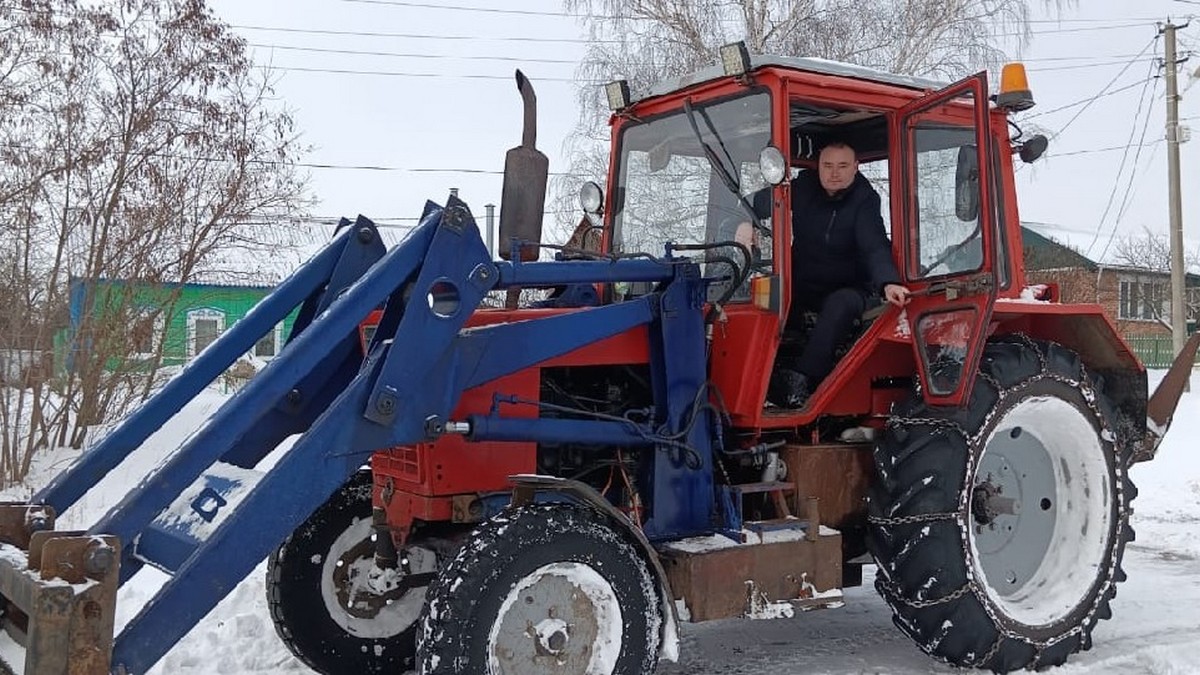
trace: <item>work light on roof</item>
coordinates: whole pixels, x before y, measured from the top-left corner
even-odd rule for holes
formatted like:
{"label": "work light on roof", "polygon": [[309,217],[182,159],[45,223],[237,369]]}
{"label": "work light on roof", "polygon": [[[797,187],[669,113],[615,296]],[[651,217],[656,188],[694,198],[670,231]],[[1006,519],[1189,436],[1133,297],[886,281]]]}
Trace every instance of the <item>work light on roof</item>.
{"label": "work light on roof", "polygon": [[748,72],[750,68],[750,57],[744,41],[737,42],[724,45],[720,48],[721,61],[725,75],[734,76],[741,76]]}
{"label": "work light on roof", "polygon": [[631,101],[629,84],[627,80],[618,80],[605,84],[605,90],[610,110],[615,111],[621,110],[629,106]]}
{"label": "work light on roof", "polygon": [[1004,109],[1015,112],[1026,110],[1034,106],[1034,100],[1028,82],[1024,65],[1020,63],[1010,63],[1003,66],[1001,77],[1000,89],[995,100],[997,106]]}

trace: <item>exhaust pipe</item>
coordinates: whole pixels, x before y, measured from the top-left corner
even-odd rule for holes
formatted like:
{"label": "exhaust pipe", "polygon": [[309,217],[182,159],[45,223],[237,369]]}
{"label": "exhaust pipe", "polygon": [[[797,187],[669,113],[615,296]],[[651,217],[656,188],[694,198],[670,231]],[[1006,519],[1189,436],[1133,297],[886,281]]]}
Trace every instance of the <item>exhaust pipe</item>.
{"label": "exhaust pipe", "polygon": [[1135,451],[1131,463],[1152,460],[1169,427],[1183,392],[1187,385],[1200,343],[1200,331],[1190,337],[1147,403],[1147,413],[1146,430],[1140,445]]}

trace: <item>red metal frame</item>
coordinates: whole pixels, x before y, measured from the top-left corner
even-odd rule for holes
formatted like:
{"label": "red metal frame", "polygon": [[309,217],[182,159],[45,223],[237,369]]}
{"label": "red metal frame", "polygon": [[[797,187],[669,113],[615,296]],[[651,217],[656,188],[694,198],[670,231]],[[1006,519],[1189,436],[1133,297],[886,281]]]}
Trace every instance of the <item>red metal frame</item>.
{"label": "red metal frame", "polygon": [[[794,100],[876,111],[889,117],[889,174],[893,195],[909,194],[912,178],[906,166],[908,118],[970,91],[977,104],[946,107],[948,119],[973,122],[977,130],[983,224],[984,265],[979,274],[995,279],[995,249],[1006,247],[1008,285],[970,288],[951,300],[928,289],[940,279],[910,279],[906,264],[898,265],[908,285],[919,294],[905,310],[889,306],[871,325],[815,393],[804,410],[763,409],[763,401],[790,302],[791,224],[789,184],[786,180],[773,191],[774,262],[781,297],[775,312],[748,303],[726,306],[726,320],[714,328],[710,373],[740,434],[752,436],[764,430],[803,430],[824,415],[855,416],[879,424],[907,390],[875,386],[882,379],[927,376],[913,333],[921,316],[934,312],[965,308],[975,312],[968,334],[968,357],[963,374],[973,373],[985,340],[990,334],[1020,331],[1061,342],[1082,353],[1086,362],[1136,370],[1142,368],[1098,307],[1016,302],[1025,283],[1011,153],[1004,112],[988,105],[986,74],[973,76],[935,93],[863,80],[773,66],[751,72],[749,80],[772,91],[774,139],[787,158],[791,156],[788,110]],[[383,504],[401,543],[412,520],[450,520],[454,513],[454,497],[507,489],[507,474],[536,470],[536,448],[530,443],[472,443],[468,451],[463,439],[447,436],[434,443],[381,451],[371,461],[376,474],[376,504]],[[496,390],[536,400],[542,366],[642,363],[650,360],[645,330],[639,328],[466,393],[455,416],[487,412]],[[685,97],[696,103],[737,94],[746,86],[746,79],[728,77],[700,83],[636,104],[633,115],[614,115],[610,120],[613,142],[608,174],[617,175],[622,128],[636,120],[679,110]],[[898,251],[907,250],[916,211],[911,199],[891,199],[892,239]],[[488,310],[477,312],[468,325],[478,326],[574,311],[554,309]],[[923,387],[930,403],[955,405],[967,398],[973,377],[964,376],[954,392],[939,394]],[[609,187],[606,197],[602,250],[611,250],[611,216],[615,191]],[[532,408],[514,413],[535,414]]]}

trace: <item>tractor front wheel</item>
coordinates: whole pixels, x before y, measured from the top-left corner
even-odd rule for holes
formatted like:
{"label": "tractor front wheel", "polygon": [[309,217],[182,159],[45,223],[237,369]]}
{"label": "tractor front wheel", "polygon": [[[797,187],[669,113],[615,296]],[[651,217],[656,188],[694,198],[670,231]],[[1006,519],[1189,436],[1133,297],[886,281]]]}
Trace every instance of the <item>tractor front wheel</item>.
{"label": "tractor front wheel", "polygon": [[269,557],[267,579],[268,604],[278,633],[295,656],[319,673],[402,673],[414,665],[416,646],[416,627],[427,588],[438,566],[438,554],[415,539],[410,547],[400,551],[400,565],[395,569],[380,569],[374,562],[375,547],[371,516],[371,472],[362,470],[356,474],[307,520]]}
{"label": "tractor front wheel", "polygon": [[418,659],[422,675],[473,673],[484,675],[644,675],[655,671],[663,619],[654,577],[634,541],[604,515],[586,507],[564,504],[516,506],[480,526],[439,574],[431,588],[422,621]]}
{"label": "tractor front wheel", "polygon": [[916,395],[895,410],[876,450],[877,480],[870,493],[871,548],[878,565],[876,586],[893,611],[895,623],[926,652],[956,666],[981,667],[1003,672],[1024,668],[1039,669],[1064,663],[1070,654],[1090,647],[1092,630],[1098,620],[1110,617],[1116,583],[1125,579],[1120,564],[1126,543],[1132,540],[1129,503],[1136,494],[1126,472],[1129,450],[1118,437],[1114,408],[1076,354],[1058,345],[1017,336],[995,339],[987,345],[969,405],[961,409],[928,407]]}

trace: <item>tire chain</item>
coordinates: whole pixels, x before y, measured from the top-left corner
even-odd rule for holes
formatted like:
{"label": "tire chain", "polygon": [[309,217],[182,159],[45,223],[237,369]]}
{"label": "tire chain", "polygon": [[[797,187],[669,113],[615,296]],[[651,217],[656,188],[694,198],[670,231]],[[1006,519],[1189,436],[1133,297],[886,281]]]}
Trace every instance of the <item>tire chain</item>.
{"label": "tire chain", "polygon": [[[1042,380],[1052,380],[1068,386],[1078,391],[1098,421],[1108,420],[1097,405],[1095,391],[1084,375],[1084,365],[1080,363],[1080,376],[1076,380],[1051,371],[1046,355],[1040,345],[1025,333],[1014,333],[1016,337],[1037,356],[1039,372],[1011,387],[1003,387],[993,376],[979,372],[980,378],[996,388],[997,403],[980,424],[978,433],[972,434],[953,420],[924,417],[892,417],[886,422],[886,426],[898,428],[920,426],[957,432],[974,448],[982,440],[983,432],[989,429],[996,408],[1016,392]],[[1033,640],[1004,627],[987,598],[986,592],[976,579],[972,568],[967,564],[967,581],[963,586],[946,596],[933,600],[910,600],[901,595],[898,588],[891,581],[879,581],[880,585],[893,600],[918,609],[950,602],[972,593],[990,618],[998,634],[992,649],[975,663],[980,668],[993,658],[1005,637],[1034,647],[1038,656],[1047,648],[1082,632],[1083,626],[1094,625],[1094,618],[1115,580],[1116,556],[1113,556],[1105,587],[1100,590],[1081,623],[1060,635],[1044,640]],[[964,560],[970,560],[969,518],[962,516],[968,510],[972,489],[968,484],[975,470],[975,453],[969,452],[963,487],[959,497],[959,511],[951,513],[929,513],[893,518],[869,517],[870,523],[884,526],[953,519],[958,522],[962,536]],[[1120,504],[1124,504],[1124,469],[1121,449],[1117,454],[1115,490]],[[1121,534],[1128,520],[1128,509],[1118,516],[1117,537]],[[921,644],[922,649],[928,653],[937,646]],[[1111,430],[1103,426],[1101,433],[1111,436]]]}
{"label": "tire chain", "polygon": [[963,597],[968,594],[973,592],[970,582],[964,584],[957,589],[941,597],[923,600],[919,599],[910,599],[902,595],[899,588],[893,583],[889,581],[879,581],[880,586],[884,589],[886,594],[894,600],[907,606],[919,609],[950,603]]}
{"label": "tire chain", "polygon": [[940,513],[926,513],[908,516],[896,517],[887,517],[869,516],[868,521],[873,524],[888,526],[903,525],[946,520],[957,520],[961,515],[957,512],[944,512]]}

